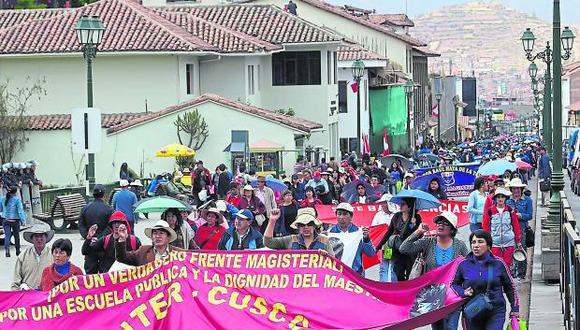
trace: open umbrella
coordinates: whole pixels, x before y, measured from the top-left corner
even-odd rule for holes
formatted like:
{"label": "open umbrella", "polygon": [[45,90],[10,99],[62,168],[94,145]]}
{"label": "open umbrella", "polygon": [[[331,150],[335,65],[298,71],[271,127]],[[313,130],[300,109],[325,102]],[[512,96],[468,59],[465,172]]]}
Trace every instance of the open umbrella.
{"label": "open umbrella", "polygon": [[479,175],[502,175],[507,170],[514,171],[518,168],[516,164],[508,161],[504,159],[500,159],[491,161],[480,167],[477,173]]}
{"label": "open umbrella", "polygon": [[177,157],[194,156],[196,152],[192,149],[186,146],[181,145],[181,144],[174,143],[172,144],[166,145],[156,152],[156,157]]}
{"label": "open umbrella", "polygon": [[532,167],[533,166],[524,161],[520,160],[516,160],[514,163],[520,170],[527,171],[531,169]]}
{"label": "open umbrella", "polygon": [[391,199],[391,202],[400,205],[402,198],[415,198],[415,210],[421,210],[437,208],[441,205],[441,202],[436,198],[430,194],[423,191],[414,189],[408,190],[403,190],[396,195]]}
{"label": "open umbrella", "polygon": [[344,199],[346,201],[348,201],[358,194],[357,190],[357,186],[360,184],[364,185],[364,186],[366,190],[366,194],[367,196],[376,195],[377,191],[368,183],[359,180],[355,180],[348,183],[343,187],[343,191],[341,195]]}
{"label": "open umbrella", "polygon": [[430,161],[434,162],[439,160],[439,156],[436,155],[432,153],[424,153],[426,154],[421,154],[416,158],[419,160],[428,159],[426,160]]}
{"label": "open umbrella", "polygon": [[[288,189],[288,186],[282,181],[271,176],[267,176],[266,179],[266,185],[275,192],[283,192],[283,191]],[[258,180],[255,180],[251,182],[251,186],[253,187],[257,187],[258,182],[256,181]]]}
{"label": "open umbrella", "polygon": [[185,210],[192,207],[182,201],[171,197],[165,196],[158,196],[144,199],[134,204],[135,212],[144,213],[163,212],[170,208],[176,208],[179,210]]}
{"label": "open umbrella", "polygon": [[391,165],[391,164],[397,161],[400,161],[402,167],[406,169],[412,168],[413,164],[413,162],[405,157],[401,155],[397,154],[393,154],[381,158],[380,160],[383,166],[384,166],[388,169]]}

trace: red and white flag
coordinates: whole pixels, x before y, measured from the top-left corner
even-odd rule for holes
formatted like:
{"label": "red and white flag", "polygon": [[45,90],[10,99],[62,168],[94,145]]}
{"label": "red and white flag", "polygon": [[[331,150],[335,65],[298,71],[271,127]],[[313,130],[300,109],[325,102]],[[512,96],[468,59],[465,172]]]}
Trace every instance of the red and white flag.
{"label": "red and white flag", "polygon": [[357,85],[356,81],[351,81],[349,84],[350,87],[353,93],[357,93],[358,89],[358,85]]}
{"label": "red and white flag", "polygon": [[388,143],[388,139],[386,127],[383,130],[383,150],[384,148],[383,155],[385,155],[386,156],[390,154],[389,145]]}
{"label": "red and white flag", "polygon": [[368,135],[363,133],[362,138],[362,145],[363,149],[362,151],[362,155],[369,154],[370,156],[370,150],[369,137]]}
{"label": "red and white flag", "polygon": [[432,116],[438,117],[439,115],[439,108],[436,102],[432,107]]}

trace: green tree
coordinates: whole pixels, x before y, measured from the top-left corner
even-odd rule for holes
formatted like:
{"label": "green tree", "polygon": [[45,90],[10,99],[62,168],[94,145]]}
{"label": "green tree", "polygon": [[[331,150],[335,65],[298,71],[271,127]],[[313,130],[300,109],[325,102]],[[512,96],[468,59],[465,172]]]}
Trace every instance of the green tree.
{"label": "green tree", "polygon": [[191,148],[196,151],[200,149],[209,135],[208,125],[197,109],[193,111],[184,113],[183,116],[179,115],[174,123],[177,129],[177,136],[180,144],[184,145]]}
{"label": "green tree", "polygon": [[36,97],[39,101],[43,95],[47,95],[44,86],[45,80],[30,81],[27,77],[26,87],[21,87],[11,88],[9,80],[0,81],[0,161],[3,163],[10,162],[17,152],[23,150],[25,144],[27,140],[26,132],[27,122],[26,114],[29,108],[29,102]]}
{"label": "green tree", "polygon": [[40,4],[38,3],[34,0],[17,0],[15,7],[15,9],[42,9],[47,8],[47,4]]}

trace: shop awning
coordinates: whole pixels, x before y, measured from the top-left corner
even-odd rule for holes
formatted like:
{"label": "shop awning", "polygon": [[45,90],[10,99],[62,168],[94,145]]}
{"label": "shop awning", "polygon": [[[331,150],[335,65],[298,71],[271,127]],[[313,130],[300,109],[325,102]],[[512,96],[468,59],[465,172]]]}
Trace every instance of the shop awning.
{"label": "shop awning", "polygon": [[250,152],[276,152],[284,150],[284,147],[278,144],[268,140],[260,140],[250,144]]}
{"label": "shop awning", "polygon": [[246,144],[243,142],[231,142],[223,151],[223,152],[240,153],[245,153],[246,149]]}

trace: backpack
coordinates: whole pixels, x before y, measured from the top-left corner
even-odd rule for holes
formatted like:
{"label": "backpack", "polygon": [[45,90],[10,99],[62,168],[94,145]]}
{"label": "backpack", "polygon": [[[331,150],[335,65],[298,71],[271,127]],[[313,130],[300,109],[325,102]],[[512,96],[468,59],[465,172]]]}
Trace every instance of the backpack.
{"label": "backpack", "polygon": [[[133,251],[134,251],[137,249],[136,244],[136,237],[133,235],[129,235],[130,239],[130,243]],[[110,239],[112,236],[112,234],[108,234],[110,235],[106,235],[104,241],[104,250],[106,250],[109,243]]]}

